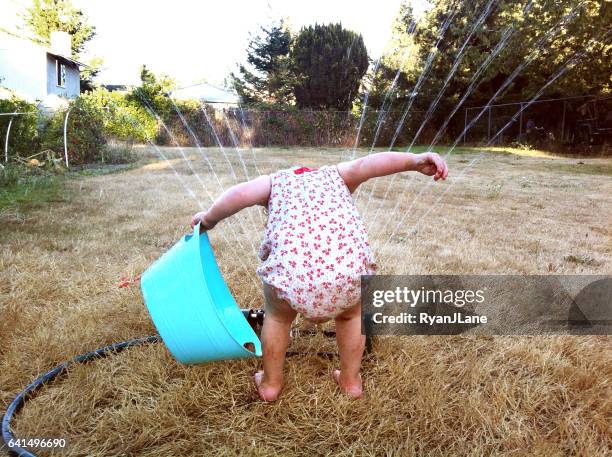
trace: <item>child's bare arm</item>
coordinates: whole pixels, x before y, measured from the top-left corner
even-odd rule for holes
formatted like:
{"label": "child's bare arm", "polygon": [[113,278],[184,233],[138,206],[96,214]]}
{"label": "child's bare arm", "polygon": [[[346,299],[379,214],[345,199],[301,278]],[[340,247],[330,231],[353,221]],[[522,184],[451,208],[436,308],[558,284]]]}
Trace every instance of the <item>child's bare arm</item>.
{"label": "child's bare arm", "polygon": [[373,154],[351,161],[338,164],[339,171],[348,188],[352,192],[361,184],[371,178],[385,176],[406,171],[417,171],[429,176],[433,176],[435,180],[442,179],[446,179],[448,172],[448,168],[445,162],[437,153],[431,152],[419,154],[392,152],[382,152]]}
{"label": "child's bare arm", "polygon": [[271,188],[270,176],[264,175],[247,182],[245,182],[235,185],[228,189],[214,201],[208,211],[200,212],[194,215],[191,222],[192,229],[200,221],[201,227],[206,230],[210,230],[220,221],[230,216],[247,207],[258,205],[266,206],[268,202]]}

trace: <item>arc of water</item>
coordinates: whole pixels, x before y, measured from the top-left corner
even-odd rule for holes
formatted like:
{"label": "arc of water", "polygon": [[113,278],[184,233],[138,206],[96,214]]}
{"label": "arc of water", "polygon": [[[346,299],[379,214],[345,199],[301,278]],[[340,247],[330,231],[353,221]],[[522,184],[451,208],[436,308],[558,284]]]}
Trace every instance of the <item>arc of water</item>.
{"label": "arc of water", "polygon": [[458,10],[454,4],[451,12],[446,18],[438,34],[438,38],[434,46],[427,57],[425,65],[416,83],[412,92],[415,95],[410,97],[407,103],[407,108],[405,109],[396,129],[388,150],[392,149],[396,141],[408,115],[418,92],[429,71],[441,43],[445,35],[447,30],[458,11]]}
{"label": "arc of water", "polygon": [[[356,149],[359,143],[360,135],[363,126],[368,105],[369,95],[371,90],[370,86],[366,91],[364,97],[364,104],[361,112],[360,121],[359,120],[356,136],[351,155],[351,158],[354,158],[356,154]],[[373,72],[374,78],[378,72],[381,58],[377,59],[373,69]],[[343,151],[340,159],[342,160],[344,156],[344,151]]]}
{"label": "arc of water", "polygon": [[[197,203],[200,210],[205,210],[205,208],[200,200],[183,178],[168,158],[152,140],[149,136],[145,134],[145,138],[148,144],[153,147],[161,158],[169,165],[178,181],[179,181],[189,196],[193,198]],[[235,249],[235,245],[226,237],[224,232],[220,231],[221,237],[234,253],[234,256],[240,260],[241,267],[246,271],[248,277],[250,277],[255,287],[259,287],[258,283],[252,275],[250,275],[251,269],[246,265],[243,255],[239,255]],[[207,190],[207,193],[211,202],[214,200]],[[136,121],[130,123],[135,127]],[[237,238],[237,236],[234,231],[235,238]],[[116,104],[115,108],[119,108]]]}
{"label": "arc of water", "polygon": [[[522,112],[528,108],[532,104],[539,99],[546,89],[582,59],[589,51],[593,44],[586,47],[581,51],[577,52],[563,65],[558,69],[528,102],[521,104],[519,109],[505,125],[497,132],[495,136],[488,141],[485,147],[493,144],[494,140],[500,135],[511,125],[516,122]],[[447,187],[433,204],[429,206],[427,211],[420,217],[411,229],[412,233],[422,220],[431,213],[431,212],[454,185],[455,180]],[[409,211],[405,211],[400,219],[396,227],[381,248],[382,251],[386,247],[391,239],[396,233],[398,229],[403,223]],[[462,177],[484,154],[484,150],[467,164],[457,177]],[[607,39],[612,33],[612,27],[601,37],[597,39]]]}
{"label": "arc of water", "polygon": [[[242,165],[246,180],[250,180],[251,179],[245,162],[240,152],[239,147],[239,143],[237,138],[229,122],[225,113],[223,115],[225,122],[227,128],[229,132],[231,140]],[[259,217],[260,223],[264,224],[263,218],[260,211],[256,211]],[[251,213],[247,211],[250,218],[255,226]],[[258,170],[256,163],[253,163],[257,172]],[[254,159],[256,157],[253,155]]]}
{"label": "arc of water", "polygon": [[469,42],[472,38],[475,32],[479,29],[491,12],[494,4],[497,0],[490,0],[481,14],[475,22],[463,44],[457,53],[452,66],[444,81],[442,88],[439,91],[436,97],[429,106],[424,119],[414,136],[407,150],[410,151],[423,129],[425,125],[429,120],[442,97],[450,80],[454,76],[462,61]]}
{"label": "arc of water", "polygon": [[[379,136],[381,128],[387,113],[390,109],[392,103],[392,99],[387,105],[387,102],[392,94],[394,93],[403,67],[408,60],[408,59],[413,57],[416,47],[417,46],[409,46],[403,53],[400,59],[400,64],[390,87],[385,93],[376,123],[375,132],[371,146],[369,150],[368,155],[372,153]],[[408,28],[408,33],[413,34],[416,30],[418,24],[416,20],[413,19]]]}
{"label": "arc of water", "polygon": [[[423,82],[428,74],[439,47],[445,35],[447,30],[458,11],[454,5],[452,11],[445,19],[439,32],[436,43],[429,53],[424,66],[407,101],[400,120],[398,123],[392,139],[388,149],[390,151],[395,143],[403,126]],[[370,188],[368,200],[368,206],[376,186],[376,180]],[[362,190],[358,188],[354,198],[356,203],[359,198]]]}
{"label": "arc of water", "polygon": [[[167,126],[163,120],[153,109],[148,101],[144,97],[139,95],[139,98],[145,103],[145,107],[150,114],[154,116],[160,125],[162,126],[178,149],[191,172],[192,172],[203,189],[206,189],[206,185],[192,165],[191,162],[186,155],[183,148],[180,145],[175,136]],[[256,256],[258,250],[257,250],[250,237],[247,237],[249,243]],[[245,248],[240,239],[236,233],[236,243],[243,249]],[[238,224],[244,229],[241,223]],[[245,233],[249,233],[246,230]]]}
{"label": "arc of water", "polygon": [[208,114],[205,106],[200,102],[200,109],[203,113],[207,122],[211,129],[213,136],[223,155],[230,168],[233,177],[235,182],[238,183],[239,181],[232,164],[226,152],[225,148],[224,148],[216,130]]}
{"label": "arc of water", "polygon": [[234,132],[224,112],[223,115],[224,122],[228,131],[235,150],[243,169],[243,172],[247,180],[250,180],[249,173],[245,162],[239,150],[239,144]]}
{"label": "arc of water", "polygon": [[194,141],[195,146],[203,157],[209,169],[215,178],[220,191],[222,192],[224,188],[218,175],[214,169],[214,167],[211,162],[208,155],[202,146],[194,131],[186,120],[183,114],[171,97],[168,97],[174,109],[182,123]]}
{"label": "arc of water", "polygon": [[[174,174],[187,192],[198,204],[201,211],[206,209],[176,169],[172,163],[156,144],[151,139],[147,137],[148,144],[154,148],[160,157],[168,163]],[[219,232],[223,240],[232,252],[234,257],[240,260],[240,264],[242,268],[246,272],[246,276],[250,278],[256,290],[260,285],[252,275],[252,268],[249,268],[246,263],[243,256],[237,251],[234,244],[227,237],[224,231],[219,231]],[[230,228],[237,243],[238,241],[238,237],[236,233],[230,225]],[[214,199],[209,197],[212,203]],[[160,184],[156,182],[156,186]]]}
{"label": "arc of water", "polygon": [[[144,136],[147,142],[170,167],[174,175],[190,197],[196,201],[200,210],[204,210],[205,208],[201,201],[174,166],[168,158],[146,133]],[[250,277],[256,289],[260,286],[253,276],[248,274],[253,270],[245,264],[243,255],[238,255],[235,249],[235,244],[230,242],[223,231],[219,231],[221,237],[233,252],[235,257],[239,259],[241,267],[247,272],[247,276]],[[126,117],[123,117],[131,124],[133,128],[138,129],[139,121],[130,116]],[[111,101],[113,104],[115,109],[121,109],[115,102]],[[212,197],[208,191],[207,193],[212,202]],[[143,127],[141,123],[139,127]]]}
{"label": "arc of water", "polygon": [[[169,96],[169,99],[174,109],[182,123],[194,141],[197,149],[204,158],[218,185],[220,193],[221,193],[225,190],[217,173],[204,148],[202,148],[201,144],[195,133],[174,101]],[[254,232],[257,232],[257,227],[251,217],[250,220]],[[238,236],[234,229],[233,224],[230,228],[236,238],[238,238]],[[239,224],[245,233],[249,233],[240,221]],[[206,192],[208,193],[210,198],[214,201],[207,189],[205,188]],[[172,136],[174,143],[178,145],[176,139]],[[165,131],[168,131],[167,127]],[[168,135],[171,135],[170,131]]]}
{"label": "arc of water", "polygon": [[[250,151],[252,155],[254,167],[258,176],[261,176],[262,174],[259,168],[258,169],[257,159],[253,145],[251,140],[249,140],[248,143]],[[247,127],[246,120],[243,109],[240,105],[239,107],[240,117],[243,130],[246,131]]]}
{"label": "arc of water", "polygon": [[[206,110],[206,107],[201,104],[200,109],[204,114],[208,124],[211,129],[214,138],[217,144],[230,167],[235,183],[239,182],[237,175],[226,151],[226,150],[221,141],[217,131]],[[227,121],[225,114],[223,114],[224,120],[228,129],[236,151],[236,154],[241,162],[246,179],[250,179],[246,165],[239,150],[238,142],[231,127]],[[251,212],[247,210],[246,213],[253,228],[254,232],[258,232],[258,229],[252,216]],[[256,248],[254,252],[257,252]],[[261,214],[260,216],[259,215],[261,221]]]}
{"label": "arc of water", "polygon": [[[522,62],[514,70],[506,79],[485,105],[477,116],[469,123],[461,134],[457,138],[445,156],[446,159],[455,148],[466,131],[473,126],[495,100],[529,64],[535,60],[539,54],[539,48],[549,39],[554,36],[554,32],[558,30],[576,15],[576,8],[580,5],[576,5],[570,12],[563,16],[557,24],[546,32],[538,41],[533,52]],[[422,187],[418,194],[414,198],[408,210],[409,211],[420,196],[432,183],[430,182]],[[398,200],[392,211],[392,215],[398,209],[400,200]],[[384,230],[389,223],[387,219],[383,224],[380,230]],[[410,185],[416,179],[414,175],[409,181]],[[466,93],[466,94],[474,88],[470,85]],[[405,186],[400,195],[407,190],[408,186]],[[463,100],[467,97],[465,94]]]}
{"label": "arc of water", "polygon": [[[432,115],[443,95],[449,82],[458,69],[460,64],[463,60],[469,42],[476,31],[484,22],[489,15],[496,0],[490,0],[486,7],[478,18],[474,24],[456,55],[452,66],[444,81],[442,88],[439,90],[437,95],[430,105],[426,113],[425,117],[408,148],[408,152],[412,148],[418,136]],[[379,203],[372,219],[376,222],[384,202],[388,197],[391,188],[397,176],[393,175],[386,187],[383,197]],[[376,186],[376,180],[371,188],[364,213],[366,215]],[[506,41],[501,40],[495,48],[500,50],[505,45]],[[405,186],[404,193],[412,184],[414,178],[409,180],[409,184]],[[392,212],[396,211],[399,201],[398,201]],[[492,59],[487,59],[489,63]],[[503,42],[501,47],[498,45]]]}

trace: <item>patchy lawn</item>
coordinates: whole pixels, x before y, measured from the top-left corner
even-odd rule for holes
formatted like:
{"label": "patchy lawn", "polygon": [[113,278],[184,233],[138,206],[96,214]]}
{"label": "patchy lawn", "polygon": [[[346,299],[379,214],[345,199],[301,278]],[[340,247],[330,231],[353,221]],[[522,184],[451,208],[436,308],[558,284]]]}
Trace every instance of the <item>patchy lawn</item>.
{"label": "patchy lawn", "polygon": [[[288,358],[286,388],[278,402],[268,405],[257,400],[251,379],[258,360],[224,362],[188,367],[175,363],[163,345],[144,346],[70,370],[68,375],[46,387],[18,414],[13,428],[18,437],[67,437],[69,448],[60,455],[356,455],[610,455],[611,337],[439,337],[392,337],[376,339],[373,353],[364,362],[365,399],[352,402],[340,395],[329,375],[337,362],[311,355]],[[0,213],[0,409],[37,375],[73,356],[110,343],[156,332],[142,302],[138,285],[119,288],[120,277],[135,278],[188,230],[189,219],[199,206],[186,189],[191,190],[203,207],[235,180],[293,165],[318,166],[351,156],[352,150],[291,148],[283,149],[204,150],[220,182],[212,175],[202,152],[192,148],[141,148],[142,162],[125,172],[68,178],[61,198],[18,208],[18,214]],[[450,176],[446,183],[434,183],[422,176],[408,175],[367,183],[356,197],[367,224],[381,273],[608,274],[612,269],[612,184],[610,160],[536,157],[464,148],[449,157]],[[255,273],[257,248],[262,236],[265,214],[252,208],[218,225],[210,234],[220,266],[239,304],[244,308],[262,307],[263,298]],[[333,342],[320,336],[299,338],[292,347],[333,350]],[[155,160],[159,151],[170,160]]]}

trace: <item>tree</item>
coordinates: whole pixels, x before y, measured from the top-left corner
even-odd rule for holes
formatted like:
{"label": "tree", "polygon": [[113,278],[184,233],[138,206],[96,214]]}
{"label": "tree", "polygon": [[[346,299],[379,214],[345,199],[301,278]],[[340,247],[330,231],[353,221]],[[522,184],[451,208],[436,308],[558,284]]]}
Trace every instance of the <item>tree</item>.
{"label": "tree", "polygon": [[128,101],[135,102],[146,109],[151,110],[165,120],[173,109],[168,95],[176,86],[175,81],[165,75],[157,76],[143,64],[140,73],[141,85],[133,89],[128,96]]}
{"label": "tree", "polygon": [[82,69],[80,73],[80,92],[82,93],[91,91],[95,89],[96,85],[94,81],[101,69],[101,67],[104,61],[101,57],[94,57],[88,62],[88,66]]}
{"label": "tree", "polygon": [[26,12],[22,16],[27,28],[31,31],[37,40],[46,45],[50,45],[50,40],[51,32],[56,31],[64,31],[71,35],[72,56],[78,58],[84,48],[85,44],[95,36],[95,27],[89,24],[87,18],[80,9],[74,7],[70,0],[34,0],[32,6],[26,9]]}
{"label": "tree", "polygon": [[284,105],[292,102],[292,92],[289,55],[291,39],[290,33],[283,20],[268,27],[262,27],[259,35],[251,37],[247,50],[247,61],[248,67],[244,65],[239,66],[240,77],[231,73],[232,85],[243,101],[248,104],[260,103]]}
{"label": "tree", "polygon": [[344,111],[349,110],[358,92],[361,81],[368,67],[368,55],[361,35],[345,29],[339,24],[320,25],[316,24],[302,29],[294,42],[291,54],[293,71],[295,80],[293,88],[298,107],[302,108],[323,109],[330,109]]}
{"label": "tree", "polygon": [[[493,2],[481,25],[477,26],[477,20],[489,4],[490,0],[476,0],[469,2],[453,0],[437,0],[411,33],[408,29],[413,17],[405,15],[397,20],[404,25],[396,30],[397,39],[412,40],[417,58],[410,66],[401,68],[400,86],[408,91],[399,93],[406,101],[421,74],[427,74],[415,100],[412,111],[426,111],[439,94],[443,94],[429,122],[436,130],[460,102],[465,92],[470,94],[461,106],[476,106],[485,104],[499,91],[493,103],[513,102],[530,99],[576,54],[586,50],[586,54],[560,78],[548,86],[540,98],[551,98],[586,94],[597,95],[609,93],[612,88],[610,79],[612,55],[611,36],[608,29],[612,19],[612,3],[595,0],[571,0],[563,2],[552,2],[544,0],[501,0]],[[376,83],[381,95],[390,85],[390,79],[395,73],[402,49],[388,54],[383,61],[392,62]],[[457,117],[454,135],[463,128],[463,119]],[[450,18],[450,25],[445,33],[441,34],[442,24]],[[506,32],[509,36],[504,45],[496,49]],[[422,120],[409,116],[407,122],[420,124]],[[486,64],[495,49],[496,56]],[[518,67],[520,71],[515,78],[513,73]],[[440,38],[437,49],[431,53]],[[426,65],[431,54],[434,58]],[[461,51],[469,36],[466,47]]]}

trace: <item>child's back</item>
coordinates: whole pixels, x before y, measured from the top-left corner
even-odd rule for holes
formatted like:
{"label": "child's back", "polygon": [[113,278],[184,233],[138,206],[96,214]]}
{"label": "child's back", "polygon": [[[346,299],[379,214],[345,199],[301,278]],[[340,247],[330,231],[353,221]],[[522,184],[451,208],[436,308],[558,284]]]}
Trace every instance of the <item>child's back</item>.
{"label": "child's back", "polygon": [[322,321],[330,319],[356,304],[360,298],[360,275],[375,273],[375,263],[368,243],[366,231],[349,191],[336,166],[326,166],[315,170],[305,168],[282,170],[270,176],[271,188],[268,206],[268,220],[259,256],[263,262],[256,271],[266,285],[274,288],[279,298],[285,300],[295,310],[308,319]]}

